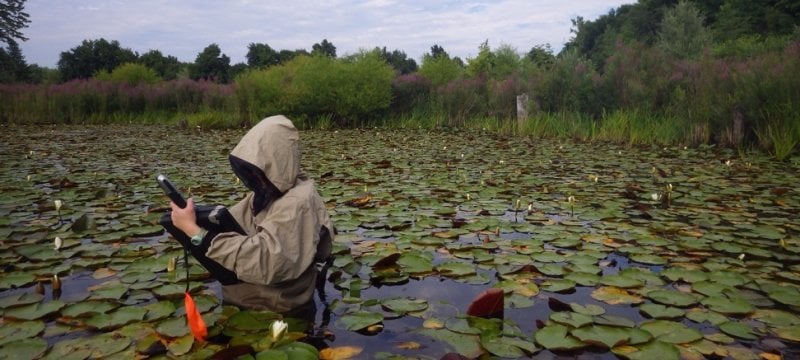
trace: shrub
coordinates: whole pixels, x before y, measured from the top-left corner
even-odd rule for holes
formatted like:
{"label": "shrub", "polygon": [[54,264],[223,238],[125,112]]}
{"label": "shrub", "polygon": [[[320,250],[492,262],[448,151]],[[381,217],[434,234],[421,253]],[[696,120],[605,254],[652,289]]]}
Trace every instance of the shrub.
{"label": "shrub", "polygon": [[101,71],[95,74],[94,78],[101,80],[107,80],[119,82],[123,82],[129,85],[134,86],[141,84],[153,84],[162,80],[155,71],[142,64],[132,63],[126,63],[119,66],[109,73]]}

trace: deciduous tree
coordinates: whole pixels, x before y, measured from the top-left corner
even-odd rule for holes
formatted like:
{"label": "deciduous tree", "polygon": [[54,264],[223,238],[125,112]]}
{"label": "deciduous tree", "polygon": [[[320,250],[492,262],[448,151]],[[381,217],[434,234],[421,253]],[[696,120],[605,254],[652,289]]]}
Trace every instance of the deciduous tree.
{"label": "deciduous tree", "polygon": [[323,39],[321,43],[317,43],[312,46],[312,50],[311,55],[320,54],[327,56],[331,58],[336,58],[336,47],[330,42],[326,39]]}
{"label": "deciduous tree", "polygon": [[27,38],[25,38],[20,30],[26,27],[30,21],[29,16],[25,11],[24,13],[25,0],[5,0],[0,3],[0,41],[8,45],[15,40],[27,41]]}
{"label": "deciduous tree", "polygon": [[176,79],[184,67],[184,65],[174,56],[165,56],[158,50],[151,50],[139,56],[139,63],[142,64],[155,71],[159,76],[165,80],[172,80]]}
{"label": "deciduous tree", "polygon": [[96,72],[101,71],[110,72],[121,64],[137,61],[138,55],[131,50],[121,47],[118,41],[108,41],[102,38],[98,40],[85,40],[78,46],[66,52],[62,52],[58,64],[58,68],[61,74],[62,80],[66,81],[79,78],[88,78],[93,76]]}
{"label": "deciduous tree", "polygon": [[704,20],[698,9],[690,2],[682,0],[674,7],[667,10],[664,15],[659,34],[658,46],[666,53],[678,58],[695,58],[702,54],[703,50],[711,44],[711,37],[710,33],[703,24]]}
{"label": "deciduous tree", "polygon": [[229,75],[230,65],[230,59],[227,55],[223,54],[217,44],[212,43],[199,53],[190,69],[190,78],[195,80],[202,79],[223,83],[227,83],[230,79]]}

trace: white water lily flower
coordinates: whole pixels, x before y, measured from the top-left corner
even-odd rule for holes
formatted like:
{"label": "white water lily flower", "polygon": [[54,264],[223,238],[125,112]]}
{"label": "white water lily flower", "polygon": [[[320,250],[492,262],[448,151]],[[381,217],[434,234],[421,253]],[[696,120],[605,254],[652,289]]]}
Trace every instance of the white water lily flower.
{"label": "white water lily flower", "polygon": [[726,160],[725,164],[726,166],[730,166],[732,165],[732,161],[730,160]]}
{"label": "white water lily flower", "polygon": [[741,261],[743,261],[745,257],[745,254],[743,253],[739,255],[738,258]]}
{"label": "white water lily flower", "polygon": [[652,193],[651,195],[651,199],[655,201],[657,201],[661,199],[661,194],[657,193]]}
{"label": "white water lily flower", "polygon": [[27,175],[27,181],[30,182],[32,178],[32,176],[31,175]]}
{"label": "white water lily flower", "polygon": [[62,239],[61,238],[57,236],[54,240],[54,250],[58,250],[62,247],[63,243]]}
{"label": "white water lily flower", "polygon": [[63,204],[62,200],[60,200],[56,199],[58,200],[54,200],[54,204],[56,211],[59,211]]}
{"label": "white water lily flower", "polygon": [[286,332],[288,328],[288,324],[285,322],[281,320],[277,320],[272,323],[271,329],[272,337],[272,341],[275,342],[281,339]]}
{"label": "white water lily flower", "polygon": [[574,203],[575,201],[575,197],[573,196],[569,196],[567,200],[568,200],[568,203]]}

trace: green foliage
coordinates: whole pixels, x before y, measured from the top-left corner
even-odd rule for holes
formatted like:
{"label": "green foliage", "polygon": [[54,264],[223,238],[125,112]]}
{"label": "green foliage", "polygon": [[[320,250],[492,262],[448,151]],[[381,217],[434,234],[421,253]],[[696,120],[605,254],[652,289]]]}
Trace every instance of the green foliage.
{"label": "green foliage", "polygon": [[144,65],[133,63],[127,63],[118,67],[109,73],[105,72],[101,72],[95,75],[95,78],[102,80],[107,80],[126,83],[126,84],[134,86],[141,84],[153,84],[161,80],[157,73],[153,70]]}
{"label": "green foliage", "polygon": [[467,66],[466,71],[469,76],[473,77],[481,75],[486,76],[491,75],[495,60],[495,55],[492,53],[487,40],[479,46],[479,52],[476,58],[472,59],[467,59]]}
{"label": "green foliage", "polygon": [[551,47],[548,43],[543,45],[537,45],[531,48],[531,50],[527,53],[523,59],[524,61],[528,61],[535,66],[542,68],[546,68],[553,64],[556,60]]}
{"label": "green foliage", "polygon": [[781,51],[785,48],[793,41],[800,40],[800,36],[795,35],[779,36],[746,35],[734,39],[714,44],[712,51],[715,57],[722,58],[731,58],[733,57],[743,59],[771,52],[777,52]]}
{"label": "green foliage", "polygon": [[374,51],[378,52],[381,58],[394,68],[401,75],[413,73],[418,69],[416,61],[407,57],[406,53],[398,49],[388,52],[385,46],[380,50],[377,46]]}
{"label": "green foliage", "polygon": [[445,84],[458,78],[464,74],[464,69],[455,60],[451,59],[447,56],[435,56],[428,55],[424,56],[418,73],[429,80],[432,86],[437,87]]}
{"label": "green foliage", "polygon": [[507,44],[502,44],[493,52],[494,56],[494,61],[491,73],[493,77],[497,79],[509,77],[517,72],[520,68],[520,64],[521,58],[517,51],[517,49]]}
{"label": "green foliage", "polygon": [[0,48],[0,83],[30,82],[34,78],[30,68],[26,62],[24,57],[17,43],[9,39],[7,48]]}
{"label": "green foliage", "polygon": [[312,50],[311,55],[319,55],[326,56],[332,58],[336,58],[337,54],[336,53],[336,47],[330,42],[326,39],[322,39],[321,43],[316,43],[312,46]]}
{"label": "green foliage", "polygon": [[20,30],[28,26],[27,25],[30,21],[28,13],[24,12],[25,0],[8,0],[0,3],[0,42],[10,44],[16,40],[26,41],[28,39],[24,37]]}
{"label": "green foliage", "polygon": [[58,68],[63,81],[89,78],[99,71],[105,71],[109,72],[122,64],[136,61],[137,57],[135,53],[129,49],[125,49],[120,46],[119,42],[115,40],[110,42],[102,38],[98,40],[85,40],[78,46],[66,52],[61,52],[58,64]]}
{"label": "green foliage", "polygon": [[277,65],[281,62],[280,54],[266,43],[250,43],[248,46],[248,51],[246,55],[247,65],[251,67],[265,67]]}
{"label": "green foliage", "polygon": [[221,53],[221,50],[217,44],[210,44],[197,56],[194,63],[190,68],[190,78],[194,80],[200,80],[200,79],[222,83],[227,83],[230,79],[229,75],[230,65],[230,58],[226,55]]}
{"label": "green foliage", "polygon": [[184,67],[175,56],[164,56],[159,50],[150,50],[139,57],[138,62],[143,65],[155,71],[157,75],[165,80],[175,80],[183,70]]}
{"label": "green foliage", "polygon": [[704,20],[698,9],[691,3],[685,0],[681,0],[676,6],[665,11],[658,37],[658,46],[667,54],[679,58],[696,58],[700,56],[705,48],[709,46],[711,42],[711,33],[703,26]]}
{"label": "green foliage", "polygon": [[374,116],[375,112],[385,110],[389,107],[391,99],[391,83],[395,72],[376,53],[361,53],[340,61],[326,56],[301,56],[285,64],[262,70],[256,70],[245,73],[237,79],[237,98],[240,105],[251,119],[258,119],[267,114],[281,113],[310,119],[331,116],[341,125],[360,123]]}
{"label": "green foliage", "polygon": [[790,121],[783,123],[768,124],[762,128],[755,130],[761,147],[765,149],[779,161],[784,161],[789,157],[800,142],[800,112],[794,116],[794,121]]}

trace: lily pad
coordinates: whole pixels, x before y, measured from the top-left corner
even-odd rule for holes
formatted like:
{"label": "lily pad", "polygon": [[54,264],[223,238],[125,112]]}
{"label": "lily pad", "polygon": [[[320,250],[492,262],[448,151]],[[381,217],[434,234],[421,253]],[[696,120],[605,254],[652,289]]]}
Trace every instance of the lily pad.
{"label": "lily pad", "polygon": [[651,299],[662,304],[683,307],[687,307],[696,303],[699,300],[691,294],[670,290],[655,290],[647,293],[646,296]]}
{"label": "lily pad", "polygon": [[574,336],[583,342],[588,344],[602,346],[607,348],[611,348],[628,342],[630,338],[630,335],[627,329],[618,327],[601,325],[594,325],[591,326],[575,329],[569,332]]}
{"label": "lily pad", "polygon": [[551,350],[575,350],[587,346],[587,344],[568,334],[569,329],[565,326],[560,324],[551,324],[540,329],[534,333],[534,335],[536,342],[545,348]]}
{"label": "lily pad", "polygon": [[759,337],[755,333],[753,328],[743,323],[734,321],[730,321],[719,325],[719,329],[726,334],[747,340],[755,340]]}
{"label": "lily pad", "polygon": [[611,305],[630,304],[637,304],[643,302],[643,300],[641,296],[631,293],[624,289],[610,286],[603,286],[593,291],[591,295],[594,299],[604,302]]}
{"label": "lily pad", "polygon": [[750,303],[743,299],[736,297],[712,296],[701,301],[701,303],[709,309],[724,314],[747,314],[753,311],[754,307]]}
{"label": "lily pad", "polygon": [[9,321],[4,323],[2,327],[0,327],[0,346],[18,340],[32,338],[38,335],[44,331],[45,327],[44,323],[40,321],[29,321],[13,322]]}
{"label": "lily pad", "polygon": [[590,315],[586,315],[574,312],[553,312],[550,316],[550,320],[561,324],[568,325],[574,328],[578,328],[592,323],[592,318]]}
{"label": "lily pad", "polygon": [[357,311],[357,312],[345,314],[340,317],[339,321],[343,324],[345,329],[351,331],[355,331],[362,330],[372,325],[378,324],[383,321],[383,315],[364,311]]}
{"label": "lily pad", "polygon": [[692,342],[700,339],[704,336],[700,332],[694,329],[677,322],[662,320],[653,320],[644,322],[640,326],[640,328],[650,333],[659,341],[676,344],[683,344]]}
{"label": "lily pad", "polygon": [[428,305],[426,300],[422,299],[406,298],[392,298],[381,301],[381,305],[388,310],[400,314],[404,314],[410,312],[416,312],[421,311],[427,309]]}
{"label": "lily pad", "polygon": [[66,304],[57,300],[52,301],[41,303],[35,303],[5,310],[3,316],[7,318],[21,320],[34,320],[43,318],[58,313]]}
{"label": "lily pad", "polygon": [[668,319],[681,317],[685,315],[685,311],[677,308],[669,307],[659,304],[651,303],[653,304],[644,304],[639,307],[640,311],[645,314],[650,318],[663,319]]}
{"label": "lily pad", "polygon": [[41,357],[47,351],[48,347],[47,341],[43,339],[33,338],[26,338],[6,342],[0,345],[0,358],[7,359],[36,359]]}

